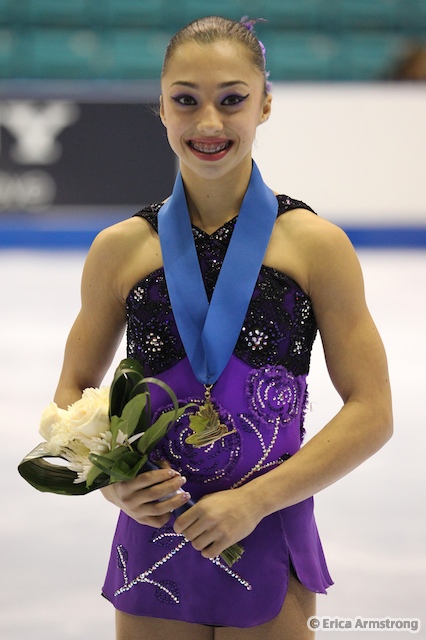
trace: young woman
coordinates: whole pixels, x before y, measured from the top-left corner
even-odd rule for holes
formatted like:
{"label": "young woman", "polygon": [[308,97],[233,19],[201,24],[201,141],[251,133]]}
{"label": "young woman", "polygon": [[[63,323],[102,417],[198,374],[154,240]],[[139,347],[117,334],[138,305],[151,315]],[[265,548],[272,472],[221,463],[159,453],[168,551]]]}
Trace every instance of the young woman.
{"label": "young woman", "polygon": [[[314,214],[306,204],[269,191],[250,157],[257,127],[270,117],[272,99],[268,89],[264,52],[248,21],[244,24],[211,16],[186,26],[171,40],[164,59],[160,113],[171,147],[179,159],[180,173],[171,197],[100,233],[87,257],[82,284],[82,307],[68,339],[63,369],[55,399],[63,407],[77,400],[85,387],[98,386],[109,366],[127,323],[128,355],[141,361],[147,374],[160,377],[172,386],[180,400],[196,402],[202,415],[208,412],[216,430],[199,433],[185,414],[154,453],[162,468],[144,473],[131,482],[114,484],[103,490],[105,497],[121,509],[103,593],[116,607],[117,640],[193,639],[242,640],[300,640],[313,637],[306,620],[315,613],[315,592],[324,592],[331,583],[314,520],[312,497],[374,454],[392,434],[391,404],[386,359],[381,341],[365,304],[361,270],[351,244],[342,231]],[[313,438],[301,448],[310,352],[317,328],[321,335],[330,376],[343,401],[342,410]],[[241,541],[245,551],[241,559],[230,568],[219,556],[228,546]],[[153,406],[157,413],[165,409],[165,398],[153,389]],[[173,513],[193,497],[197,503],[186,510]]]}

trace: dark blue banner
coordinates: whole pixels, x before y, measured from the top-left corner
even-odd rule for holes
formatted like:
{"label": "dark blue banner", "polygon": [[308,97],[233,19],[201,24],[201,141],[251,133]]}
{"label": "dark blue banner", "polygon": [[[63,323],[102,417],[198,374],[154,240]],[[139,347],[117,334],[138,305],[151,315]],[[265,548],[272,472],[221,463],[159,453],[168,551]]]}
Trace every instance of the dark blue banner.
{"label": "dark blue banner", "polygon": [[176,163],[167,141],[166,132],[152,104],[128,103],[87,102],[59,99],[53,100],[9,99],[0,101],[0,213],[66,211],[73,215],[92,209],[107,212],[115,208],[137,208],[144,204],[164,199],[170,193],[176,173]]}

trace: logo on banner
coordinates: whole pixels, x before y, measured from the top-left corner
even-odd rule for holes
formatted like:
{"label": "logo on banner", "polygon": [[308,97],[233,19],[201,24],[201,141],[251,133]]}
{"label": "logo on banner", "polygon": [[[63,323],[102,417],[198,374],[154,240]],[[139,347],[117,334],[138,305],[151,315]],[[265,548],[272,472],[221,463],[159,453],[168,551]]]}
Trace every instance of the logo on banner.
{"label": "logo on banner", "polygon": [[[80,111],[78,105],[64,101],[39,102],[27,101],[11,101],[0,103],[0,159],[6,153],[12,162],[23,167],[31,165],[32,169],[10,172],[0,170],[0,209],[23,209],[40,210],[53,203],[56,193],[56,183],[45,167],[57,162],[64,151],[58,138],[64,129],[75,123],[79,119]],[[2,130],[7,130],[13,141],[6,150],[2,143]]]}

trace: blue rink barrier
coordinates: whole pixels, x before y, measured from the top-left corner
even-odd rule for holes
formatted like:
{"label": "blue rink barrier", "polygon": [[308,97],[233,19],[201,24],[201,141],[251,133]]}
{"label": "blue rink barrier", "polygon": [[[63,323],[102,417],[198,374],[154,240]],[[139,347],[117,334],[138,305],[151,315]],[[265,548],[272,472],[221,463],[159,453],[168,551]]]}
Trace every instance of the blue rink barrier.
{"label": "blue rink barrier", "polygon": [[343,227],[355,247],[366,248],[426,248],[426,226],[398,227],[376,226],[378,227]]}
{"label": "blue rink barrier", "polygon": [[[63,222],[58,226],[44,224],[40,225],[34,220],[16,223],[11,218],[3,222],[0,217],[0,249],[72,250],[78,249],[87,250],[90,246],[97,233],[117,220],[86,220],[79,226],[74,220],[69,225]],[[425,226],[395,227],[384,226],[364,227],[343,227],[355,247],[362,248],[388,249],[395,248],[426,248],[426,224]]]}
{"label": "blue rink barrier", "polygon": [[96,236],[100,229],[84,229],[80,230],[76,229],[46,229],[34,231],[33,229],[20,229],[20,230],[8,228],[4,229],[0,227],[0,249],[32,249],[53,250],[88,249]]}
{"label": "blue rink barrier", "polygon": [[26,249],[57,250],[78,249],[87,250],[98,233],[103,229],[131,215],[113,216],[95,216],[83,217],[79,219],[58,216],[55,220],[40,216],[14,216],[8,215],[0,219],[0,249]]}

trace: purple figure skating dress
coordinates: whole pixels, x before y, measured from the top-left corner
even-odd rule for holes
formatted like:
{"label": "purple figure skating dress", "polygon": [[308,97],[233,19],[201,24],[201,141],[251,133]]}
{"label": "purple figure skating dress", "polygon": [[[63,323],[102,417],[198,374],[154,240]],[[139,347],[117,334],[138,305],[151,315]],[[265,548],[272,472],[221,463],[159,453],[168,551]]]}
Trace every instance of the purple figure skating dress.
{"label": "purple figure skating dress", "polygon": [[[311,350],[317,328],[310,299],[294,280],[270,267],[262,266],[237,344],[226,368],[212,389],[212,400],[221,420],[232,433],[206,447],[198,448],[184,441],[191,433],[187,414],[180,419],[152,455],[152,460],[165,459],[187,479],[185,488],[195,500],[208,493],[239,487],[259,475],[282,464],[300,448],[304,432],[303,424],[307,398],[306,378],[309,368]],[[210,625],[248,627],[264,623],[279,614],[285,597],[290,568],[308,589],[322,594],[331,583],[313,515],[313,498],[308,499],[266,517],[248,537],[241,541],[246,552],[230,569],[221,558],[204,559],[184,537],[173,531],[173,518],[160,530],[142,525],[120,513],[103,593],[118,610],[134,615],[156,617]],[[163,268],[159,268],[135,285],[127,299],[128,329],[128,356],[137,359],[143,366],[146,374],[159,377],[171,386],[182,403],[195,402],[200,405],[204,402],[204,387],[194,377],[178,332],[169,300]],[[210,235],[193,226],[193,233],[207,294],[210,299],[235,223],[236,217]],[[161,389],[151,386],[154,415],[171,406]],[[278,216],[293,208],[310,208],[286,196],[278,196]],[[157,231],[157,213],[162,205],[156,203],[138,213]]]}

